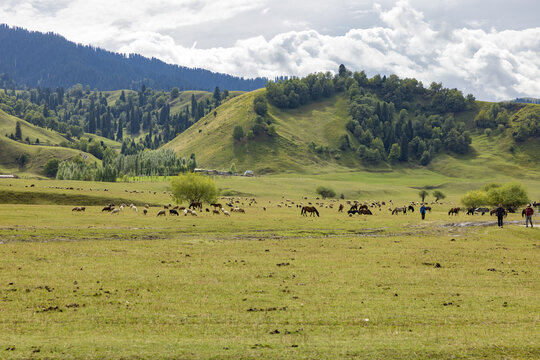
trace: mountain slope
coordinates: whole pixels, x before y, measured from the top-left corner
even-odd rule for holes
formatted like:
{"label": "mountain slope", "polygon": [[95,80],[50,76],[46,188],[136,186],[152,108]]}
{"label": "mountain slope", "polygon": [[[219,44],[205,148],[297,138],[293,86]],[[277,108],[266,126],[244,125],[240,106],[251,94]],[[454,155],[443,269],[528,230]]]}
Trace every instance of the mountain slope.
{"label": "mountain slope", "polygon": [[[36,175],[42,173],[44,166],[48,160],[53,159],[65,160],[70,159],[79,154],[83,155],[88,161],[100,163],[100,161],[92,155],[73,149],[56,146],[30,145],[21,143],[2,136],[0,136],[0,162],[0,173],[12,173]],[[17,160],[22,153],[28,155],[28,161],[24,167],[20,168]]]}
{"label": "mountain slope", "polygon": [[[262,89],[239,96],[229,101],[216,109],[217,115],[210,114],[164,146],[184,156],[194,153],[200,167],[227,170],[234,163],[239,171],[253,170],[257,173],[286,172],[314,173],[357,170],[380,171],[391,171],[395,169],[420,167],[415,163],[399,163],[391,166],[385,163],[369,166],[360,160],[354,150],[358,147],[357,139],[345,128],[350,119],[348,101],[344,92],[327,99],[313,102],[295,109],[279,109],[271,105],[268,106],[268,115],[276,129],[276,136],[263,136],[250,140],[235,141],[232,137],[234,126],[241,126],[246,133],[255,123],[256,114],[253,109],[253,101],[258,94],[264,94],[266,90]],[[486,136],[481,129],[475,130],[474,119],[480,110],[489,107],[490,103],[480,103],[472,109],[455,114],[457,120],[465,123],[472,132],[471,152],[462,156],[451,152],[443,152],[435,156],[427,168],[445,175],[471,178],[478,176],[505,174],[510,175],[516,174],[526,176],[529,168],[540,164],[540,144],[536,138],[519,143],[513,141],[510,128],[505,132]],[[522,113],[531,111],[540,113],[540,108],[535,105],[529,105],[518,109],[511,114],[515,119]],[[341,141],[346,133],[350,138],[350,149],[340,150]]]}
{"label": "mountain slope", "polygon": [[30,32],[24,29],[0,25],[0,43],[2,47],[0,54],[0,73],[6,73],[16,82],[32,87],[61,87],[68,88],[78,83],[102,90],[112,90],[126,88],[139,90],[142,84],[152,88],[169,90],[175,86],[182,90],[192,89],[213,91],[217,85],[220,89],[239,90],[252,90],[264,86],[266,78],[248,79],[213,72],[198,68],[190,68],[167,64],[154,58],[150,59],[132,54],[127,57],[121,54],[111,52],[90,46],[83,46],[69,41],[61,36],[51,33]]}
{"label": "mountain slope", "polygon": [[234,98],[217,108],[217,115],[210,114],[203,118],[165,146],[183,155],[196,154],[198,163],[210,168],[228,169],[233,162],[240,170],[250,169],[261,173],[291,171],[298,172],[315,171],[319,168],[338,168],[350,166],[361,167],[360,163],[350,154],[342,154],[339,159],[330,154],[322,156],[310,151],[309,147],[312,142],[318,146],[333,148],[339,147],[339,140],[346,132],[345,125],[347,121],[346,98],[341,94],[330,99],[311,104],[296,110],[282,110],[269,106],[269,116],[276,128],[277,137],[261,136],[254,140],[233,141],[232,135],[235,126],[242,126],[246,132],[254,123],[256,115],[253,109],[253,101],[256,95],[266,91],[261,89]]}
{"label": "mountain slope", "polygon": [[17,121],[21,123],[22,137],[24,139],[29,136],[31,142],[34,144],[37,138],[41,144],[57,145],[66,140],[63,136],[54,131],[38,127],[14,116],[8,114],[1,110],[0,111],[0,135],[2,136],[14,134]]}

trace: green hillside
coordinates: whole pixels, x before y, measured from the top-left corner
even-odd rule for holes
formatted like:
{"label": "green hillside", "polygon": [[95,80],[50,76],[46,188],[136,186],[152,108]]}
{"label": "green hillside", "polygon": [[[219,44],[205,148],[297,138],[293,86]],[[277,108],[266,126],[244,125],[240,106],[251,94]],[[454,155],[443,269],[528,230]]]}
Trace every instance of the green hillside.
{"label": "green hillside", "polygon": [[[0,169],[0,173],[6,173],[8,174],[17,173],[21,175],[37,175],[41,174],[44,167],[48,160],[53,159],[65,160],[72,158],[80,153],[87,161],[100,163],[100,161],[92,155],[78,150],[56,146],[34,145],[30,145],[18,142],[5,137],[0,137]],[[20,167],[17,160],[23,154],[28,155],[28,161],[24,167]]]}
{"label": "green hillside", "polygon": [[[354,150],[358,145],[356,138],[345,128],[350,119],[347,93],[339,93],[331,97],[293,109],[282,109],[268,105],[268,116],[275,127],[276,136],[263,136],[250,140],[235,141],[232,137],[234,126],[241,126],[247,133],[257,117],[253,109],[253,100],[259,94],[264,94],[266,90],[261,89],[235,98],[217,108],[217,115],[209,114],[165,146],[186,157],[194,152],[200,167],[228,170],[233,162],[239,171],[252,170],[260,174],[276,172],[322,173],[338,171],[363,170],[386,172],[409,168],[422,168],[416,163],[399,163],[392,166],[386,163],[368,164],[360,160]],[[463,122],[471,133],[471,143],[469,152],[463,155],[447,152],[442,152],[434,156],[427,169],[449,176],[467,178],[503,175],[525,175],[540,162],[540,142],[533,138],[523,142],[515,142],[512,135],[523,114],[540,113],[540,106],[529,105],[510,108],[509,114],[513,121],[506,130],[499,133],[495,131],[488,136],[483,129],[475,128],[475,118],[479,111],[490,107],[492,103],[479,102],[472,108],[455,114],[456,121]],[[345,134],[349,135],[351,143],[349,150],[340,150],[340,142]],[[314,147],[328,149],[324,152],[314,151]]]}
{"label": "green hillside", "polygon": [[14,116],[8,114],[1,110],[0,111],[0,135],[3,136],[13,134],[15,133],[15,128],[18,121],[21,123],[22,137],[24,140],[27,136],[33,144],[37,138],[39,142],[43,144],[57,145],[66,140],[63,136],[54,131],[38,127]]}
{"label": "green hillside", "polygon": [[341,95],[294,110],[283,110],[273,107],[269,108],[269,115],[276,127],[278,136],[258,138],[254,141],[245,141],[235,142],[232,137],[234,127],[238,125],[247,130],[257,117],[253,110],[253,101],[256,95],[266,90],[258,90],[237,97],[225,103],[217,109],[217,115],[209,114],[165,146],[183,155],[196,154],[199,165],[211,168],[228,169],[233,162],[240,170],[251,169],[261,173],[289,171],[298,172],[310,172],[320,168],[337,168],[349,166],[361,167],[360,163],[348,154],[337,160],[330,156],[322,158],[310,152],[308,148],[310,143],[334,148],[339,146],[339,138],[346,133],[345,125],[347,121],[346,98]]}

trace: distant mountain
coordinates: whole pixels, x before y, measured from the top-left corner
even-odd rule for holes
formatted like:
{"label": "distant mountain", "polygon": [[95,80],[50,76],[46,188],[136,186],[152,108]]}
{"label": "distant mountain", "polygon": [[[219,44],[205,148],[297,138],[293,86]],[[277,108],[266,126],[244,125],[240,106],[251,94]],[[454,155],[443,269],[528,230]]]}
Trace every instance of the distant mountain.
{"label": "distant mountain", "polygon": [[0,24],[0,73],[6,73],[13,82],[31,87],[61,87],[68,88],[78,83],[102,90],[131,89],[140,89],[143,84],[147,87],[166,90],[177,87],[181,90],[202,90],[213,91],[216,86],[221,89],[249,91],[263,87],[267,80],[263,78],[247,79],[209,71],[201,68],[190,68],[168,64],[154,58],[150,59],[136,54],[126,56],[91,46],[87,46],[74,43],[57,34],[36,32]]}
{"label": "distant mountain", "polygon": [[533,98],[529,97],[525,97],[527,98],[517,98],[511,102],[521,103],[538,104],[540,104],[540,99]]}

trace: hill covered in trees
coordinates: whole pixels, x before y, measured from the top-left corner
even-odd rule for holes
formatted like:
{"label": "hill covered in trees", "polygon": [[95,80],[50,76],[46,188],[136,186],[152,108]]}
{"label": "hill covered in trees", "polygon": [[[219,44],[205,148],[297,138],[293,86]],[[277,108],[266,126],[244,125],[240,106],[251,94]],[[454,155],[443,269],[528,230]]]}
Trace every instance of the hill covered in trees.
{"label": "hill covered in trees", "polygon": [[263,87],[267,80],[263,78],[247,79],[213,72],[199,68],[190,68],[167,64],[154,58],[150,59],[136,54],[126,56],[94,47],[74,43],[57,34],[36,32],[1,24],[0,29],[0,42],[2,49],[0,53],[0,74],[5,73],[10,77],[4,81],[4,86],[12,87],[17,83],[28,87],[55,88],[60,87],[69,88],[78,83],[102,90],[131,89],[140,89],[142,85],[155,89],[169,90],[176,86],[181,90],[202,90],[213,91],[216,86],[224,89],[248,91]]}
{"label": "hill covered in trees", "polygon": [[537,163],[538,141],[540,134],[540,106],[511,103],[493,103],[477,102],[472,95],[464,96],[458,89],[446,89],[439,83],[432,83],[428,88],[415,79],[401,79],[395,75],[367,77],[364,72],[351,72],[342,66],[338,74],[326,73],[312,74],[304,78],[270,82],[262,89],[236,98],[218,108],[216,116],[206,116],[164,147],[175,149],[179,153],[196,153],[199,166],[226,169],[233,164],[240,170],[251,169],[260,173],[290,171],[314,172],[326,167],[330,169],[367,169],[388,171],[397,167],[423,166],[430,167],[433,162],[439,164],[442,158],[464,159],[479,158],[481,150],[474,144],[495,144],[500,146],[499,155]]}

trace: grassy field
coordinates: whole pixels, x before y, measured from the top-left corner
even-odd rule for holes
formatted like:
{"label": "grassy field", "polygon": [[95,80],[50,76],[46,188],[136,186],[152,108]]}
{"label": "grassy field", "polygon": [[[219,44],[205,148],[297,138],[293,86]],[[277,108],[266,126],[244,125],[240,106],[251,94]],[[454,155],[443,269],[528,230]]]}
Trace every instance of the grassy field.
{"label": "grassy field", "polygon": [[[0,180],[0,194],[25,193],[24,203],[48,194],[53,204],[65,193],[72,205],[22,204],[1,204],[0,212],[0,358],[11,359],[209,359],[324,359],[347,358],[411,359],[428,358],[459,359],[523,359],[539,357],[540,243],[540,217],[535,217],[538,228],[526,229],[519,214],[510,214],[504,229],[493,227],[494,219],[484,215],[448,217],[448,208],[459,201],[462,189],[481,185],[466,177],[456,179],[428,171],[403,170],[401,174],[369,173],[342,173],[305,176],[281,175],[252,178],[215,178],[219,187],[234,193],[243,193],[258,200],[250,206],[243,196],[237,204],[246,210],[245,214],[232,213],[230,217],[203,212],[196,217],[157,217],[158,206],[150,207],[148,215],[142,215],[142,203],[163,204],[171,202],[167,181],[122,183],[102,183],[42,180]],[[322,217],[301,217],[297,204],[315,201],[314,186],[321,183],[330,185],[351,199],[387,201],[381,210],[373,208],[374,216],[352,217],[337,212],[338,202],[325,201],[319,208]],[[417,198],[417,187],[427,185],[441,189],[448,195],[443,204],[435,204],[424,222],[417,212],[396,216],[389,214],[390,199],[397,207]],[[85,212],[71,212],[72,207],[87,201],[123,200],[139,205],[139,213],[128,209],[115,216],[101,212],[101,206],[89,205]],[[538,182],[531,173],[525,184],[531,197],[540,198]]]}

